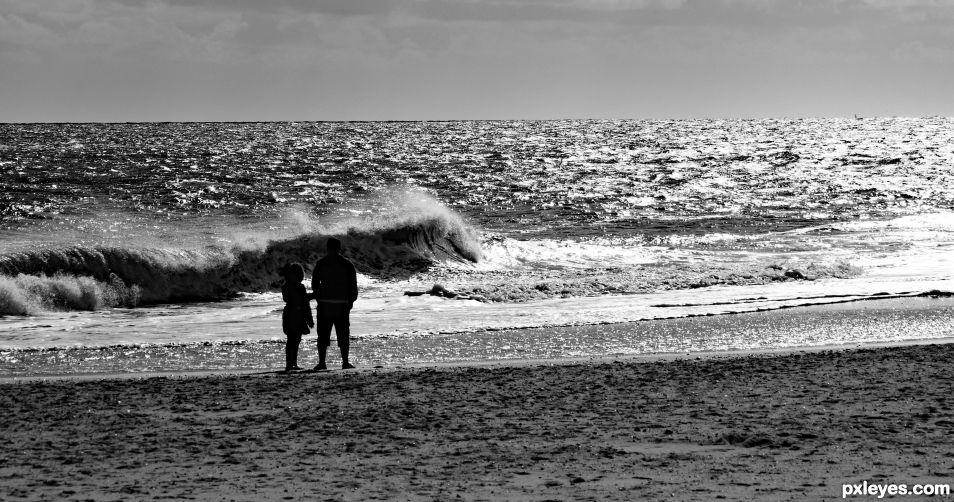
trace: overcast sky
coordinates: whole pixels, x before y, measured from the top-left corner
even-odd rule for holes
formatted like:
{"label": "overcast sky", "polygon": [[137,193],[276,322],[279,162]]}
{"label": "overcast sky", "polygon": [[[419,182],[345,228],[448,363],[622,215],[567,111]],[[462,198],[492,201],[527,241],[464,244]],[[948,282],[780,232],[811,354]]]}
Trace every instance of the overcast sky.
{"label": "overcast sky", "polygon": [[946,0],[392,0],[0,0],[0,122],[71,121],[311,120],[762,117],[954,115],[954,1]]}

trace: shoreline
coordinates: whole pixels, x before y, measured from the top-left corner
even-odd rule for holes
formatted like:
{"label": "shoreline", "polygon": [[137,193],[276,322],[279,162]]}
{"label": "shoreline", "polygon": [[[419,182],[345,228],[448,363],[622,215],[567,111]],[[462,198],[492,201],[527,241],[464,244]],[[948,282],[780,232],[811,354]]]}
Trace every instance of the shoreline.
{"label": "shoreline", "polygon": [[954,343],[752,354],[740,357],[684,357],[535,365],[423,367],[303,375],[254,374],[0,383],[0,404],[9,412],[0,416],[6,460],[0,462],[0,498],[26,500],[64,499],[190,498],[223,500],[326,499],[348,500],[401,499],[524,500],[563,499],[621,500],[675,498],[685,500],[839,499],[844,484],[954,484],[954,398]]}
{"label": "shoreline", "polygon": [[[954,297],[932,298],[920,296],[873,299],[761,311],[604,324],[485,331],[404,337],[400,336],[357,338],[351,353],[359,370],[426,367],[483,367],[617,360],[723,356],[732,357],[750,354],[950,342],[954,337]],[[252,343],[128,346],[8,352],[0,363],[0,382],[65,379],[144,378],[151,376],[196,376],[266,373],[282,369],[284,342]],[[298,365],[309,369],[316,360],[313,335],[303,339]],[[337,365],[337,349],[329,350],[329,367]]]}
{"label": "shoreline", "polygon": [[[625,363],[630,364],[643,364],[689,360],[712,360],[743,359],[753,357],[768,357],[829,352],[894,348],[929,345],[942,345],[954,343],[954,337],[893,341],[889,342],[845,343],[799,347],[783,347],[737,350],[703,351],[697,352],[586,356],[549,359],[517,359],[416,363],[384,367],[380,366],[360,367],[347,371],[334,368],[329,371],[316,372],[307,368],[290,375],[314,375],[318,377],[341,372],[353,373],[374,372],[447,370],[471,368],[482,369],[540,367],[568,365]],[[217,378],[289,375],[280,370],[245,369],[233,370],[160,371],[144,373],[121,372],[115,373],[85,373],[73,374],[0,377],[0,385],[42,382],[71,381],[80,382],[103,380],[136,380],[156,378]]]}

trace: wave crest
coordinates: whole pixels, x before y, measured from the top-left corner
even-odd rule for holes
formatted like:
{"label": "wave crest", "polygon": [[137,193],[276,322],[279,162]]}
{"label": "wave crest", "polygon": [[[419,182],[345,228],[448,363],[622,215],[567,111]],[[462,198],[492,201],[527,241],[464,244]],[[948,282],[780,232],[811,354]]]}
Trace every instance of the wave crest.
{"label": "wave crest", "polygon": [[427,201],[413,205],[410,211],[394,211],[385,218],[368,219],[331,229],[316,229],[294,236],[271,240],[262,245],[209,246],[201,249],[120,247],[116,246],[74,246],[29,251],[0,256],[0,315],[27,315],[46,310],[94,310],[98,308],[174,302],[219,300],[242,293],[275,290],[281,286],[280,268],[290,262],[302,262],[309,276],[313,264],[323,255],[326,239],[334,236],[343,242],[345,256],[352,260],[360,273],[380,278],[406,278],[443,261],[476,262],[481,257],[478,234],[458,216],[435,201]]}

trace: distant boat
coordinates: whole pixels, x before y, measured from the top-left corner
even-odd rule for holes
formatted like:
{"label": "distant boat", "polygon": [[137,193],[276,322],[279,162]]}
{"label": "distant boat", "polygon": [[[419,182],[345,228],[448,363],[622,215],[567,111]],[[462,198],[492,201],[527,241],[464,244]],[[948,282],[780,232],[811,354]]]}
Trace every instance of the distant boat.
{"label": "distant boat", "polygon": [[858,115],[859,114],[854,114],[854,118],[857,120],[861,120],[864,118]]}

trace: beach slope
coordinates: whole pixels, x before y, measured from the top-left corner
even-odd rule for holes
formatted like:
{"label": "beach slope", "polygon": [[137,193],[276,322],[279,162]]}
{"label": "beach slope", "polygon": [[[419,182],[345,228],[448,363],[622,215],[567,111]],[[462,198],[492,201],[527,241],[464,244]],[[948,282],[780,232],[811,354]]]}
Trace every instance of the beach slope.
{"label": "beach slope", "polygon": [[7,500],[141,500],[145,499],[254,500],[306,499],[363,500],[648,500],[804,500],[841,499],[844,484],[954,484],[954,344],[939,344],[852,350],[797,352],[667,360],[430,368],[320,373],[38,381],[1,385],[0,498]]}

